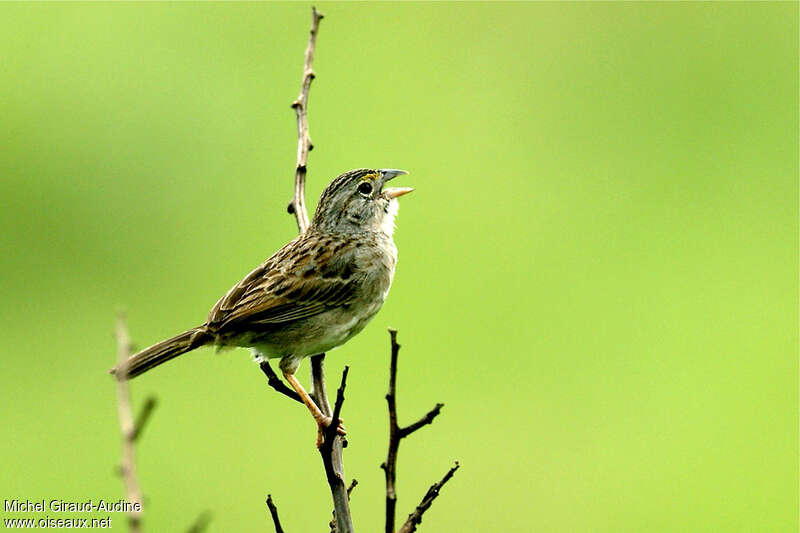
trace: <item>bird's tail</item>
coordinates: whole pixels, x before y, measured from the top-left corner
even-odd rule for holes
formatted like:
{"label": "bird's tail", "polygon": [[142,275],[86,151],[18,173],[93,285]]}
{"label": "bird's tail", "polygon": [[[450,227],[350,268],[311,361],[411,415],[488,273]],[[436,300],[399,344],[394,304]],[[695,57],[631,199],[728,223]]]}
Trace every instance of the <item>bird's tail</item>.
{"label": "bird's tail", "polygon": [[207,331],[205,327],[200,326],[187,331],[149,347],[133,355],[124,363],[120,363],[111,369],[110,373],[117,375],[124,371],[127,379],[135,377],[161,364],[187,352],[211,342],[214,338]]}

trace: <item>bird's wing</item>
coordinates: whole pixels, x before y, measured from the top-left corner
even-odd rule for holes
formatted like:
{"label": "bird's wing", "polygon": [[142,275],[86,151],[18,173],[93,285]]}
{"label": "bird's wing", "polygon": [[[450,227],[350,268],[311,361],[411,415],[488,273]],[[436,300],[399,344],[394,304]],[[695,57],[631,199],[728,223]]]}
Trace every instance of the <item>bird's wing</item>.
{"label": "bird's wing", "polygon": [[272,324],[282,324],[315,315],[350,302],[353,298],[361,280],[355,269],[354,242],[345,243],[317,236],[311,237],[304,235],[292,241],[245,277],[221,298],[210,312],[207,323],[212,331],[261,329]]}

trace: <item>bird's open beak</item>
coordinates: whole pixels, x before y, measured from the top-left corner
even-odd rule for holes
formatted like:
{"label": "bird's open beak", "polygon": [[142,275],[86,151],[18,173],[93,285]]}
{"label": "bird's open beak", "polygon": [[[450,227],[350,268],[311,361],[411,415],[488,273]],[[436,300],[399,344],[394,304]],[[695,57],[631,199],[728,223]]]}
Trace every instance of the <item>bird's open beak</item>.
{"label": "bird's open beak", "polygon": [[413,191],[413,188],[403,187],[399,187],[397,188],[389,188],[384,190],[383,193],[386,196],[391,199],[394,199],[409,193]]}
{"label": "bird's open beak", "polygon": [[[399,187],[395,188],[388,188],[383,190],[383,194],[390,199],[394,199],[409,193],[413,191],[413,188],[403,187]],[[396,169],[380,169],[382,185],[395,177],[402,175],[408,175],[407,171]]]}

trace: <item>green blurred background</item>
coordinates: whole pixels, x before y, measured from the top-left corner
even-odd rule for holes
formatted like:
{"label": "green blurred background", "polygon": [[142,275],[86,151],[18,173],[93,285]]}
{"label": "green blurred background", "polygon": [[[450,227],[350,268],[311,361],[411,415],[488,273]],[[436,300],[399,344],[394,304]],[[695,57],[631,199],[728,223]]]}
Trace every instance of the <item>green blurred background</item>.
{"label": "green blurred background", "polygon": [[[320,4],[324,13],[310,102],[312,140],[308,197],[312,208],[325,184],[341,171],[363,166],[407,168],[416,193],[403,199],[396,239],[401,255],[393,291],[384,309],[362,335],[327,357],[330,376],[349,363],[347,476],[359,479],[352,505],[358,531],[381,531],[386,436],[387,325],[398,328],[402,349],[399,382],[401,422],[408,423],[439,401],[446,403],[442,417],[400,447],[398,516],[404,519],[428,487],[457,459],[463,466],[426,516],[421,531],[796,531],[798,524],[798,70],[798,3]],[[2,424],[0,498],[120,499],[124,491],[113,471],[120,452],[114,383],[106,373],[115,359],[114,312],[123,305],[139,347],[200,323],[218,296],[297,232],[287,207],[297,139],[290,103],[298,91],[309,22],[309,4],[252,4],[3,4],[0,8],[0,236]],[[148,531],[183,531],[203,509],[214,513],[211,531],[270,531],[263,498],[273,493],[288,531],[325,531],[331,506],[309,415],[270,389],[244,349],[217,356],[205,348],[132,382],[136,402],[155,392],[161,401],[138,449]],[[116,529],[125,530],[123,515],[114,515]]]}

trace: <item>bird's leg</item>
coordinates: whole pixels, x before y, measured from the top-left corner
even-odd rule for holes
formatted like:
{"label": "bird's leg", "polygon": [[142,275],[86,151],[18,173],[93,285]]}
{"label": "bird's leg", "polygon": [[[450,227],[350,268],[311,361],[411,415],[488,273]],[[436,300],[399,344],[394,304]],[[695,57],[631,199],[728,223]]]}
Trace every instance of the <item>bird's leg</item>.
{"label": "bird's leg", "polygon": [[[323,430],[329,426],[332,422],[331,417],[324,415],[296,378],[293,373],[289,373],[285,371],[283,373],[284,377],[301,398],[311,413],[318,425],[317,447],[321,446],[323,438]],[[337,433],[341,435],[345,435],[345,430],[340,419],[337,424]]]}

